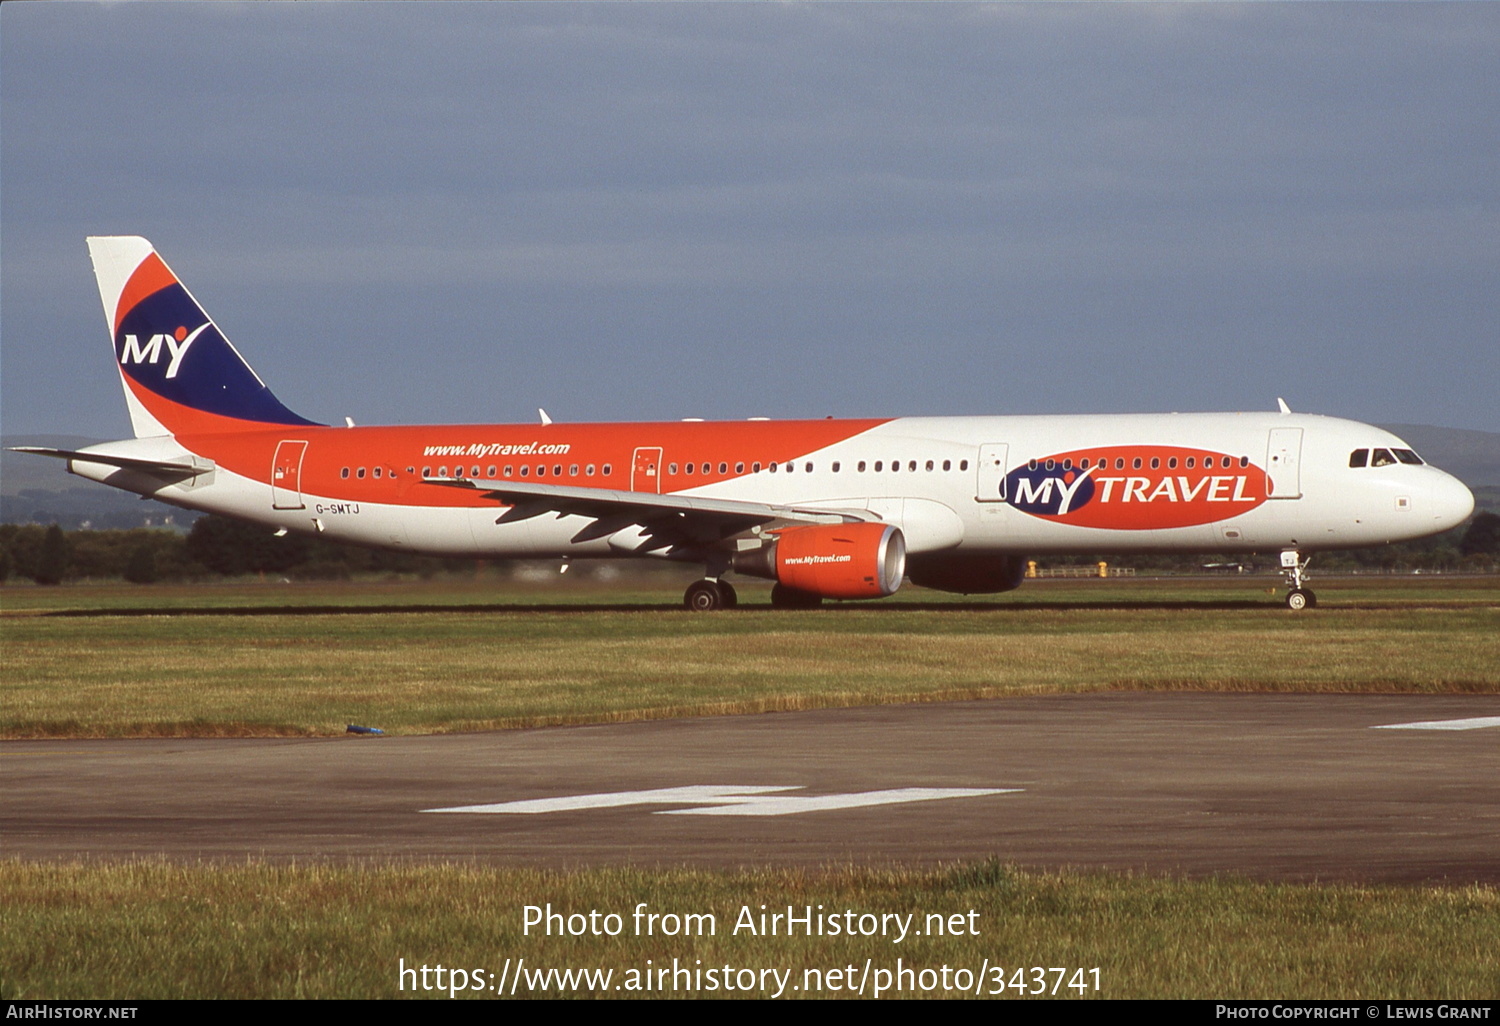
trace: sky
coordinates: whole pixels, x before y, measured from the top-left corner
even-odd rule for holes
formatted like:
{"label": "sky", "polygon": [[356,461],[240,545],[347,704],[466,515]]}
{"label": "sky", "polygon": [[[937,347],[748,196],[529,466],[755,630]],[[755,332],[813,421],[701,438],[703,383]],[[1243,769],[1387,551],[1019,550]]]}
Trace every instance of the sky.
{"label": "sky", "polygon": [[91,234],[144,234],[281,400],[304,417],[337,423],[531,422],[541,406],[557,421],[1116,412],[1292,408],[1362,420],[1500,431],[1500,4],[852,4],[78,3],[0,5],[0,431],[118,437],[131,433],[83,238]]}

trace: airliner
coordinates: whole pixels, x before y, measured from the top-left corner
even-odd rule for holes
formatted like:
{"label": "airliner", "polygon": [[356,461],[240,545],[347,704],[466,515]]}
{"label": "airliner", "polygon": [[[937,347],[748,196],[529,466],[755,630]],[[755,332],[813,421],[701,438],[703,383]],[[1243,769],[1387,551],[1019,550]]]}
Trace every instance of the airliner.
{"label": "airliner", "polygon": [[1059,555],[1170,552],[1278,552],[1291,610],[1316,604],[1306,576],[1313,553],[1422,538],[1456,527],[1471,515],[1474,497],[1459,480],[1427,464],[1397,436],[1362,422],[1293,413],[1281,399],[1276,412],[595,423],[554,423],[542,410],[531,425],[329,426],[296,415],[279,401],[143,237],[90,237],[88,243],[135,437],[74,450],[27,447],[23,451],[64,459],[72,473],[172,505],[257,522],[279,534],[318,536],[359,545],[445,556],[662,559],[701,565],[705,574],[684,593],[686,608],[705,612],[736,605],[731,573],[772,580],[771,605],[787,609],[892,595],[904,582],[965,595],[1005,592],[1021,585],[1028,559]]}

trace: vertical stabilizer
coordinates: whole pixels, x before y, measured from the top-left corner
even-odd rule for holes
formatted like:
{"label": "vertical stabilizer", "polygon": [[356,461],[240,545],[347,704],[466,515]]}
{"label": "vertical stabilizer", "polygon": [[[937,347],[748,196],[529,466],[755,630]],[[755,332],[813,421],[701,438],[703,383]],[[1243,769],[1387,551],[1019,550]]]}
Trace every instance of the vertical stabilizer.
{"label": "vertical stabilizer", "polygon": [[89,237],[88,244],[136,437],[258,429],[271,425],[313,425],[281,404],[235,349],[145,239],[137,236]]}

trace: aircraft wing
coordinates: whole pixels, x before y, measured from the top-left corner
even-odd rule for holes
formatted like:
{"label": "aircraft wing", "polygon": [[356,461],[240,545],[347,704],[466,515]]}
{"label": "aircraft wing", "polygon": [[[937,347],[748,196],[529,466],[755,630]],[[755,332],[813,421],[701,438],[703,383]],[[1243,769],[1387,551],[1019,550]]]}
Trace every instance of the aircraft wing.
{"label": "aircraft wing", "polygon": [[548,484],[457,478],[425,477],[422,483],[473,490],[510,508],[497,519],[497,523],[507,523],[546,514],[584,516],[595,521],[572,539],[577,543],[608,535],[633,525],[640,525],[661,544],[646,547],[657,548],[671,544],[716,542],[749,529],[770,523],[845,523],[880,519],[866,510],[840,509],[777,505],[747,501]]}

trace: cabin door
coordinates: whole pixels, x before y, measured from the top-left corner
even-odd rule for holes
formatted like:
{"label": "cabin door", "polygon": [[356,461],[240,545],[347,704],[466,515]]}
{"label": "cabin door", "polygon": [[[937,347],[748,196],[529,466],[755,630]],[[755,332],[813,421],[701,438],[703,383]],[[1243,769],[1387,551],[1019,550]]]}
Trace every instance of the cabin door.
{"label": "cabin door", "polygon": [[272,474],[273,508],[289,510],[305,508],[300,489],[300,474],[308,442],[300,440],[283,440],[278,445],[273,462]]}
{"label": "cabin door", "polygon": [[1266,465],[1268,477],[1267,498],[1284,498],[1295,499],[1301,497],[1300,478],[1300,456],[1303,432],[1302,428],[1276,428],[1270,430]]}

